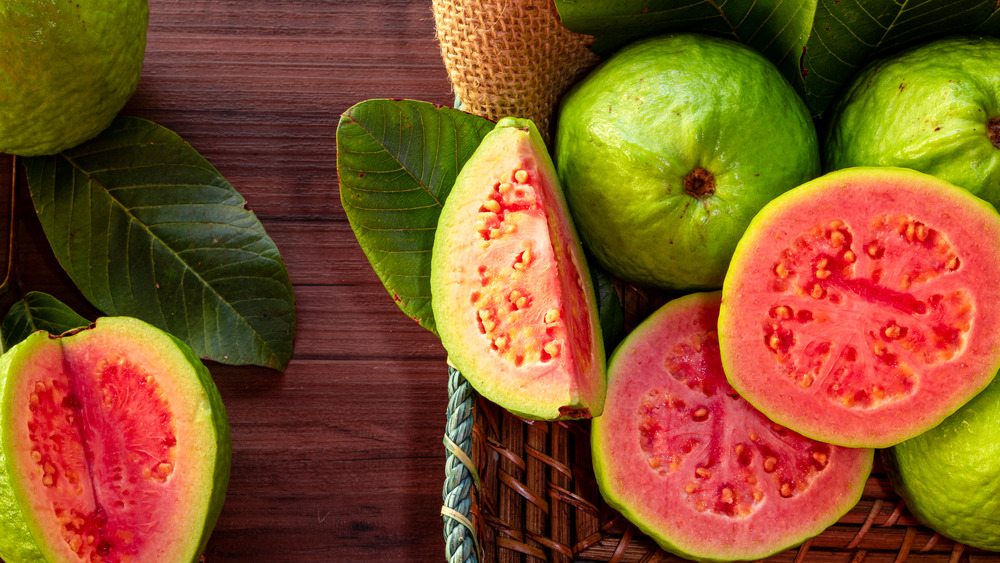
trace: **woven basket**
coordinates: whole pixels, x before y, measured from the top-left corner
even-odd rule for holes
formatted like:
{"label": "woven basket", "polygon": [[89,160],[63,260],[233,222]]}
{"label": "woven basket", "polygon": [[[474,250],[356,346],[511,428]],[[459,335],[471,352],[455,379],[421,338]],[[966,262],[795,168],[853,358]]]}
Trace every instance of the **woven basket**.
{"label": "woven basket", "polygon": [[[457,370],[449,367],[449,398],[445,438],[446,468],[442,509],[447,560],[452,563],[558,561],[647,562],[684,560],[666,553],[602,500],[592,471],[588,421],[543,422],[523,420],[477,395]],[[560,25],[552,0],[433,0],[433,7],[442,54],[458,99],[465,110],[494,120],[509,114],[533,119],[542,131],[550,135],[556,103],[564,91],[599,61],[589,52],[590,38],[571,33]],[[1000,561],[1000,555],[970,548],[941,536],[916,522],[893,490],[877,458],[860,502],[836,524],[802,545],[767,559],[778,562],[945,562]],[[666,300],[666,296],[618,284],[626,315],[626,329],[632,328]]]}

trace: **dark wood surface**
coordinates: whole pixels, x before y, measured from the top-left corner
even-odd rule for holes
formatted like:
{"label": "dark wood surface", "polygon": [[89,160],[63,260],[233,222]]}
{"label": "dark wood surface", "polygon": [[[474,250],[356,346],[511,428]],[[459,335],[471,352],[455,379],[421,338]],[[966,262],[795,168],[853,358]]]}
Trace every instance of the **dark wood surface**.
{"label": "dark wood surface", "polygon": [[[226,503],[205,555],[206,562],[437,561],[445,558],[440,511],[444,464],[443,436],[447,398],[445,354],[436,338],[408,319],[385,292],[356,242],[340,204],[336,168],[335,133],[340,114],[356,102],[379,97],[413,98],[448,105],[453,99],[436,40],[430,2],[423,0],[151,0],[146,58],[138,91],[122,113],[151,119],[177,132],[220,170],[246,199],[278,246],[294,283],[298,320],[294,357],[284,374],[262,368],[209,365],[227,407],[233,432],[233,467]],[[94,313],[56,263],[25,197],[22,207],[20,263],[23,289],[48,291],[92,318]],[[0,156],[0,181],[9,186],[10,157]]]}

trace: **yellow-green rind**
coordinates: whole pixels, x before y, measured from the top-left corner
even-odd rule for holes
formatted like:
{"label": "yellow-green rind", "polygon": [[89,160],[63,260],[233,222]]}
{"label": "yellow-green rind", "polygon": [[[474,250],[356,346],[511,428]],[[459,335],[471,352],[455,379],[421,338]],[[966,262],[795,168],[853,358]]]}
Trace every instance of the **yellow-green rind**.
{"label": "yellow-green rind", "polygon": [[[11,482],[10,467],[17,460],[12,460],[3,445],[2,435],[0,438],[0,559],[14,563],[46,562],[46,559],[38,548],[21,511],[18,498],[14,493]],[[11,364],[23,357],[21,350],[29,350],[36,346],[38,341],[47,340],[48,335],[38,331],[13,347],[0,357],[0,428],[4,427],[6,410],[1,406],[17,399],[9,396],[6,382],[11,369]]]}
{"label": "yellow-green rind", "polygon": [[[639,40],[614,54],[571,89],[560,104],[553,157],[584,246],[609,273],[632,283],[669,289],[719,289],[735,244],[754,214],[772,198],[820,173],[820,154],[816,131],[806,105],[771,62],[746,46],[733,41],[696,34],[674,34]],[[698,167],[714,175],[715,193],[698,199],[685,192],[684,178]]]}
{"label": "yellow-green rind", "polygon": [[144,58],[149,10],[147,0],[77,0],[73,2],[26,0],[6,0],[0,4],[0,152],[26,156],[53,154],[77,145],[93,137],[106,128],[136,90]]}
{"label": "yellow-green rind", "polygon": [[[547,148],[534,123],[527,119],[507,117],[500,120],[495,127],[482,141],[474,154],[462,168],[444,205],[437,224],[431,260],[431,283],[432,307],[438,334],[448,355],[449,362],[466,378],[479,394],[514,414],[526,419],[553,420],[597,416],[603,409],[605,390],[605,354],[593,282]],[[594,386],[594,394],[590,397],[572,394],[565,395],[561,400],[543,401],[519,388],[511,388],[501,374],[486,366],[466,338],[477,330],[474,324],[461,321],[449,296],[448,285],[455,267],[453,249],[457,242],[466,242],[471,236],[459,228],[463,211],[456,209],[465,189],[473,190],[492,179],[479,178],[482,172],[514,137],[529,144],[540,174],[550,179],[556,201],[549,214],[563,222],[573,236],[565,242],[578,262],[578,272],[585,303],[578,304],[585,312],[591,333],[590,370],[584,377]]]}
{"label": "yellow-green rind", "polygon": [[995,380],[991,385],[938,425],[925,433],[883,451],[883,459],[893,487],[904,500],[910,513],[922,523],[947,537],[970,546],[1000,552],[1000,435],[1000,381]]}
{"label": "yellow-green rind", "polygon": [[[18,373],[40,347],[66,341],[66,346],[84,347],[89,339],[99,339],[113,332],[137,342],[171,362],[171,373],[186,389],[197,389],[197,396],[182,398],[197,401],[199,429],[213,433],[203,441],[213,445],[197,453],[212,470],[212,475],[201,481],[196,495],[198,506],[185,507],[194,517],[187,520],[203,523],[195,529],[174,529],[180,538],[186,538],[186,550],[176,561],[191,563],[199,561],[223,507],[230,477],[232,445],[228,417],[220,394],[208,370],[187,344],[173,336],[143,321],[128,317],[106,317],[98,319],[92,326],[56,337],[40,331],[33,334],[0,357],[0,459],[0,500],[5,501],[5,509],[0,512],[0,532],[11,532],[10,540],[5,535],[0,538],[0,556],[6,561],[59,561],[52,548],[40,541],[39,523],[28,509],[25,493],[12,468],[14,464],[25,462],[16,458],[11,450],[14,430],[5,419],[16,402],[24,401],[24,397],[14,397],[9,391]],[[162,525],[177,527],[177,522],[162,522]]]}
{"label": "yellow-green rind", "polygon": [[1000,39],[986,36],[959,36],[940,39],[870,63],[854,79],[830,111],[824,145],[825,170],[833,170],[856,166],[886,166],[911,168],[933,175],[966,189],[996,206],[1000,205],[1000,151],[988,138],[987,121],[1000,117]]}

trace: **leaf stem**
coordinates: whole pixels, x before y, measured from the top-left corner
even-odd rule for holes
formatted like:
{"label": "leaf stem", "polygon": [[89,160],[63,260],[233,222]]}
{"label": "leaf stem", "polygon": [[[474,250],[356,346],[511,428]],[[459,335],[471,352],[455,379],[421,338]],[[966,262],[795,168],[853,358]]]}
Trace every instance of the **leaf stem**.
{"label": "leaf stem", "polygon": [[15,290],[15,295],[19,299],[22,293],[18,276],[18,228],[19,224],[18,217],[19,210],[17,205],[18,197],[18,169],[20,164],[19,157],[13,155],[12,162],[10,196],[9,239],[6,275],[0,287],[0,296],[5,296],[10,290]]}

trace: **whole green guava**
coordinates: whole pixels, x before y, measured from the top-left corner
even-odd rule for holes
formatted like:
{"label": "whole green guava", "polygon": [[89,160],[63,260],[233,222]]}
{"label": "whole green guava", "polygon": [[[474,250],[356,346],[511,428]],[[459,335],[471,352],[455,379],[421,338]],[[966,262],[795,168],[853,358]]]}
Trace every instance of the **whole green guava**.
{"label": "whole green guava", "polygon": [[864,68],[849,85],[830,113],[824,148],[825,167],[829,170],[858,166],[893,166],[910,168],[934,175],[966,189],[997,206],[1000,202],[1000,39],[975,36],[956,36],[934,41],[873,62]]}
{"label": "whole green guava", "polygon": [[755,212],[775,196],[818,175],[821,167],[816,129],[805,104],[772,63],[746,46],[733,41],[696,34],[673,34],[640,40],[615,53],[567,93],[560,106],[555,144],[556,166],[582,240],[602,266],[617,277],[633,283],[669,289],[719,288],[736,244]]}
{"label": "whole green guava", "polygon": [[77,0],[70,2],[27,0],[4,0],[0,5],[0,152],[26,156],[53,154],[82,143],[105,129],[133,94],[137,86],[144,58],[149,10],[147,0]]}
{"label": "whole green guava", "polygon": [[885,466],[895,489],[905,501],[908,509],[919,521],[945,536],[961,543],[987,550],[1000,551],[1000,413],[1000,379],[996,379],[987,388],[936,427],[916,437],[883,451]]}

